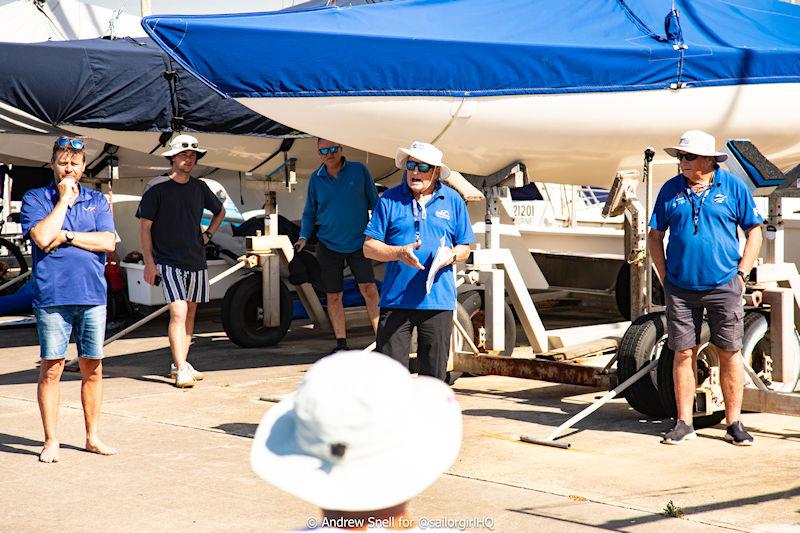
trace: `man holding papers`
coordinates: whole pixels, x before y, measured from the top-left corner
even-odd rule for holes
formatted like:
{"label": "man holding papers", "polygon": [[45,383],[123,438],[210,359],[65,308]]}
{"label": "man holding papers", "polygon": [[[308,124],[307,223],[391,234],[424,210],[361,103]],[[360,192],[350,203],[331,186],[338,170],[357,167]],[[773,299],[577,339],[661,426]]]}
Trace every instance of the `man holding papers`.
{"label": "man holding papers", "polygon": [[464,200],[455,191],[442,185],[439,180],[447,178],[451,171],[442,161],[442,153],[431,144],[414,141],[409,148],[398,148],[395,160],[397,167],[405,171],[403,183],[385,192],[373,212],[365,233],[364,255],[369,258],[387,262],[382,289],[380,315],[375,349],[408,366],[412,329],[417,328],[418,342],[417,355],[420,365],[420,374],[445,380],[453,316],[456,305],[456,290],[452,263],[466,260],[470,251],[469,245],[475,241]]}

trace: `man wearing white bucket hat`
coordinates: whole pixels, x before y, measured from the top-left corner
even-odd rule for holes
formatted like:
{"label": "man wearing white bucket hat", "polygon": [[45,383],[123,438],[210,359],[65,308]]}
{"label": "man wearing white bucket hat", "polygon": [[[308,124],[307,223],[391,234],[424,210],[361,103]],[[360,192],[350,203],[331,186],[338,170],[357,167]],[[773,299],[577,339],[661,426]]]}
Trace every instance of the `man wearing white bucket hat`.
{"label": "man wearing white bucket hat", "polygon": [[[145,191],[136,215],[140,220],[140,241],[145,264],[144,275],[145,282],[151,285],[162,283],[164,295],[169,305],[170,319],[168,333],[173,361],[170,374],[175,380],[175,386],[180,388],[191,387],[204,376],[187,362],[197,304],[210,301],[205,247],[224,219],[225,211],[220,200],[215,196],[206,183],[190,175],[198,160],[207,153],[199,147],[198,139],[190,135],[182,134],[170,141],[170,149],[161,154],[171,162],[170,172],[151,181]],[[214,214],[208,227],[203,233],[200,225],[204,208]]]}
{"label": "man wearing white bucket hat", "polygon": [[278,488],[319,507],[324,516],[306,518],[307,528],[335,531],[346,529],[369,529],[373,531],[393,529],[420,530],[407,512],[407,502],[434,482],[455,460],[459,452],[462,432],[460,408],[451,389],[439,381],[428,377],[413,378],[403,366],[388,358],[367,353],[350,351],[337,353],[322,359],[311,367],[296,392],[269,410],[257,428],[251,451],[251,465],[256,474]]}
{"label": "man wearing white bucket hat", "polygon": [[[743,334],[743,310],[742,297],[749,273],[757,257],[762,241],[760,225],[763,221],[745,184],[719,166],[728,156],[716,150],[714,137],[702,131],[690,130],[683,134],[677,146],[667,147],[665,151],[679,160],[681,173],[665,183],[655,202],[648,238],[648,249],[665,290],[669,349],[674,350],[673,373],[677,411],[675,427],[662,439],[665,444],[677,444],[696,437],[693,426],[694,397],[696,386],[696,369],[704,310],[711,330],[711,343],[716,346],[720,361],[720,373],[727,423],[726,440],[737,445],[751,445],[753,440],[740,421],[743,387],[743,366],[740,352]],[[738,226],[744,231],[746,238],[743,255],[739,253]],[[670,235],[665,255],[663,240],[668,229]]]}
{"label": "man wearing white bucket hat", "polygon": [[[456,304],[456,288],[451,263],[466,260],[470,252],[470,244],[475,240],[464,200],[454,190],[441,184],[439,180],[449,177],[450,170],[443,162],[443,153],[431,144],[415,141],[408,149],[399,147],[395,159],[396,167],[405,171],[402,183],[384,193],[374,211],[365,232],[364,254],[370,258],[387,262],[382,288],[380,317],[376,341],[376,351],[387,355],[407,366],[409,361],[410,341],[413,328],[418,330],[417,358],[420,364],[420,374],[446,379],[453,314]],[[440,249],[450,250],[449,259],[433,274],[432,284],[428,284],[429,272]]]}

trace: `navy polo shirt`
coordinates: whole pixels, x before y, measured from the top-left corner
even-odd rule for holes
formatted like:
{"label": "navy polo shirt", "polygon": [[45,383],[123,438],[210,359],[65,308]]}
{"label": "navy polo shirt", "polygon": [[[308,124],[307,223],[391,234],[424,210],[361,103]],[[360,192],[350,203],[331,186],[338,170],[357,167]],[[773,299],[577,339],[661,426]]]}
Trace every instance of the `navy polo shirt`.
{"label": "navy polo shirt", "polygon": [[[65,243],[47,254],[33,243],[32,248],[34,295],[32,307],[37,308],[64,305],[106,305],[106,282],[104,276],[106,257],[105,252],[93,252]],[[80,192],[74,205],[67,210],[62,229],[75,232],[115,232],[114,223],[108,202],[103,194],[80,186]],[[28,237],[31,230],[52,212],[59,198],[55,183],[48,186],[31,190],[23,196],[21,219],[23,235]]]}
{"label": "navy polo shirt", "polygon": [[366,166],[359,162],[344,160],[343,166],[335,178],[329,174],[324,163],[310,176],[305,206],[302,217],[300,238],[309,239],[315,224],[319,224],[317,237],[328,249],[341,253],[351,253],[362,249],[364,241],[364,230],[369,220],[369,210],[373,209],[379,198],[374,181]]}
{"label": "navy polo shirt", "polygon": [[[425,217],[418,213],[421,247],[414,251],[425,270],[418,270],[396,260],[386,263],[384,279],[381,289],[381,308],[432,310],[454,310],[456,305],[456,289],[451,264],[437,271],[430,293],[426,294],[426,282],[429,268],[443,237],[445,246],[468,245],[475,241],[465,203],[459,194],[438,182],[435,193],[425,206]],[[386,191],[375,208],[364,234],[392,246],[402,246],[415,243],[417,230],[412,202],[413,197],[404,177],[402,184]]]}
{"label": "navy polo shirt", "polygon": [[[717,168],[711,186],[699,195],[692,191],[683,175],[679,174],[665,183],[658,194],[649,226],[660,231],[670,230],[666,254],[667,280],[674,285],[687,290],[707,291],[725,284],[736,275],[740,258],[737,225],[746,231],[763,222],[750,191],[743,182],[725,170]],[[695,216],[697,216],[697,226],[695,231]]]}

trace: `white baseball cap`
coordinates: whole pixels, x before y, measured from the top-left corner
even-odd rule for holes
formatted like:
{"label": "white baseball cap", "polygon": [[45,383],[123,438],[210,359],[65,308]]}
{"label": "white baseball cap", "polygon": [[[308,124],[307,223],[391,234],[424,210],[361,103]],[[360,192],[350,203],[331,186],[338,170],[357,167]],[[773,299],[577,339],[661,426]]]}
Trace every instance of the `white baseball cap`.
{"label": "white baseball cap", "polygon": [[409,157],[413,157],[418,160],[441,168],[440,173],[440,178],[444,180],[450,175],[450,171],[449,167],[443,164],[443,155],[441,151],[431,144],[418,141],[413,141],[408,149],[404,148],[398,148],[395,158],[396,167],[405,171],[405,164]]}
{"label": "white baseball cap", "polygon": [[282,490],[324,509],[346,511],[365,511],[388,508],[410,500],[436,480],[454,461],[460,449],[462,430],[460,408],[451,389],[442,381],[429,377],[412,377],[406,368],[387,356],[373,352],[348,351],[327,356],[312,366],[295,393],[271,408],[262,419],[256,431],[251,453],[251,467],[261,477]]}
{"label": "white baseball cap", "polygon": [[716,150],[716,144],[714,136],[699,130],[689,130],[682,135],[677,146],[663,148],[670,156],[677,157],[677,152],[680,151],[701,156],[715,157],[716,162],[722,162],[727,159],[727,155]]}
{"label": "white baseball cap", "polygon": [[183,151],[191,150],[197,153],[197,160],[199,160],[206,154],[207,150],[199,148],[199,144],[198,139],[191,135],[185,134],[181,134],[170,141],[170,149],[160,155],[167,157],[171,157]]}

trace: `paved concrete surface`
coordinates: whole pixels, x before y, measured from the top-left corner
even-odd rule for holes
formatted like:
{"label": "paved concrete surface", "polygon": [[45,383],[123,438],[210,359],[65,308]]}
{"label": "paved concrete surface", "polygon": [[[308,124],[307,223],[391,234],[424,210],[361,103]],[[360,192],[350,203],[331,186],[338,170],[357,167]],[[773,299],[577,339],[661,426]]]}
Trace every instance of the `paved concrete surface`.
{"label": "paved concrete surface", "polygon": [[[38,348],[31,327],[0,332],[0,531],[274,531],[302,527],[318,514],[316,509],[263,483],[249,469],[249,451],[257,422],[272,404],[259,398],[290,393],[310,365],[331,347],[331,340],[306,328],[294,329],[277,348],[241,350],[226,339],[214,309],[205,309],[190,360],[208,376],[192,390],[177,390],[165,376],[169,362],[165,322],[158,321],[107,348],[104,398],[101,437],[121,451],[116,457],[102,457],[84,452],[78,374],[65,374],[62,384],[61,463],[46,466],[36,461],[42,438],[36,398]],[[620,400],[613,401],[567,436],[573,447],[570,451],[520,443],[519,434],[542,437],[596,398],[603,391],[502,377],[461,378],[454,386],[463,409],[465,430],[461,454],[450,470],[411,504],[413,515],[433,521],[445,517],[476,532],[492,528],[500,532],[617,530],[624,531],[800,531],[800,418],[750,413],[743,418],[757,439],[753,448],[737,448],[722,441],[723,427],[700,430],[700,439],[674,448],[659,444],[659,437],[672,422],[645,419]],[[359,328],[350,345],[361,348],[370,342],[369,329]],[[670,501],[684,512],[684,519],[669,518],[661,514]]]}

